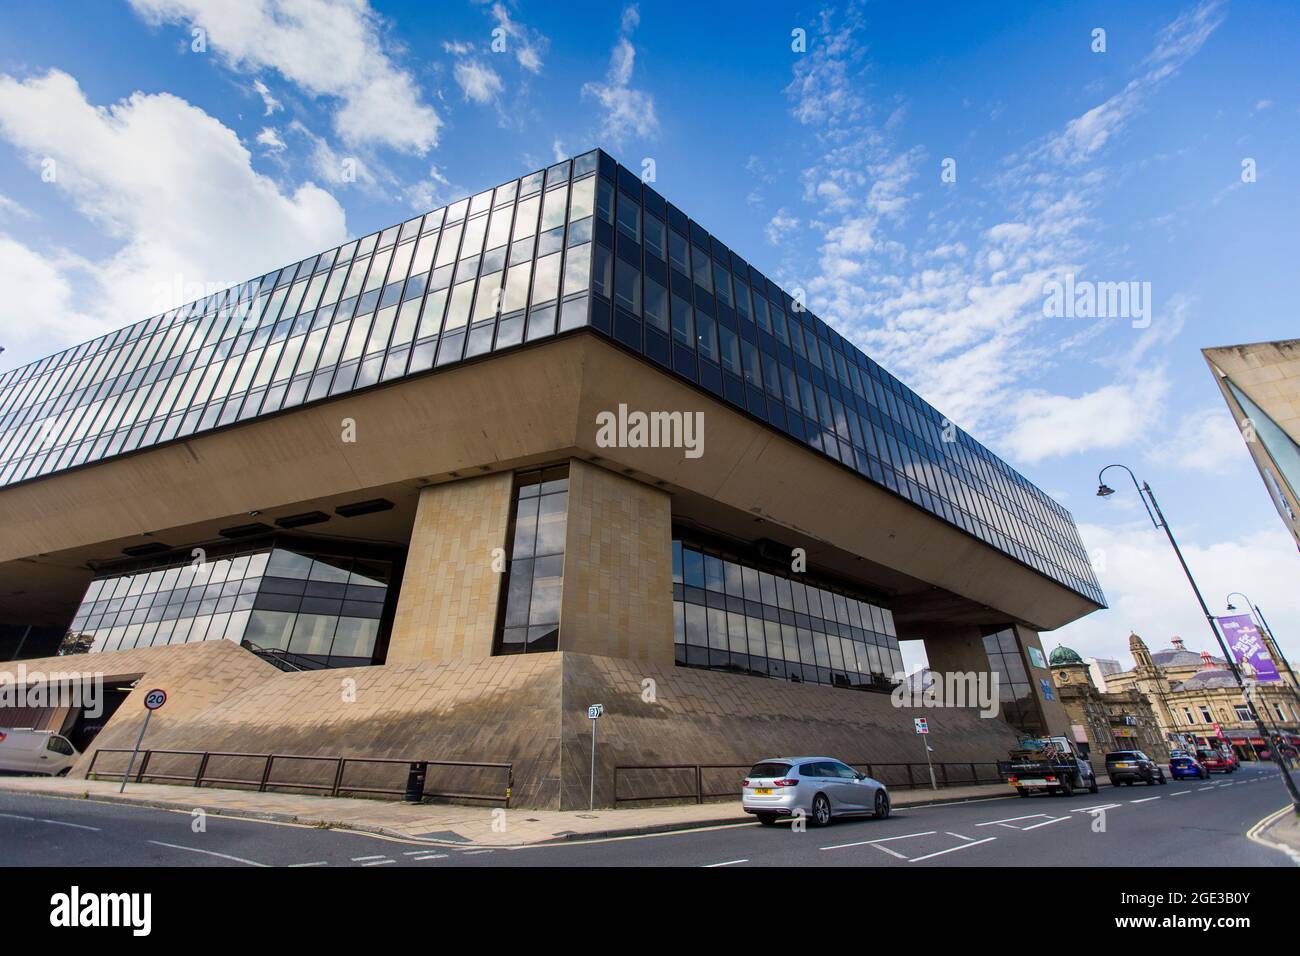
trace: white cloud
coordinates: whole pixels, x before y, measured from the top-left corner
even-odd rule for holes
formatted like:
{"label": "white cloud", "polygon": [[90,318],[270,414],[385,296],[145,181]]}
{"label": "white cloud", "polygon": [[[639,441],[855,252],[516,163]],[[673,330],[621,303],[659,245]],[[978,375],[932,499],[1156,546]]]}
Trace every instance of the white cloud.
{"label": "white cloud", "polygon": [[513,52],[520,67],[533,74],[540,74],[543,66],[542,57],[549,43],[546,37],[511,18],[504,4],[495,2],[490,9],[491,15],[498,25],[506,42],[506,52]]}
{"label": "white cloud", "polygon": [[272,95],[268,87],[260,80],[254,80],[253,89],[263,101],[265,111],[264,116],[270,116],[274,113],[282,109],[282,105],[279,100]]}
{"label": "white cloud", "polygon": [[1073,398],[1036,391],[1024,393],[1014,411],[1015,422],[1004,441],[1019,459],[1035,463],[1048,458],[1099,449],[1121,447],[1137,441],[1149,441],[1158,421],[1158,413],[1169,385],[1162,371],[1154,371],[1129,382],[1105,386]]}
{"label": "white cloud", "polygon": [[1158,461],[1173,464],[1179,467],[1203,473],[1222,474],[1250,464],[1249,454],[1242,435],[1224,405],[1191,411],[1183,417],[1168,440],[1157,445],[1152,450],[1153,458]]}
{"label": "white cloud", "polygon": [[0,298],[0,329],[4,330],[0,346],[4,346],[3,364],[7,367],[48,354],[48,343],[67,344],[85,339],[103,330],[102,324],[78,310],[75,304],[75,291],[67,273],[82,265],[74,257],[61,252],[45,256],[6,234],[0,233],[0,287],[6,291]]}
{"label": "white cloud", "polygon": [[[1000,432],[1033,460],[1069,451],[1064,434],[1075,447],[1108,447],[1150,425],[1161,409],[1142,409],[1125,397],[1133,383],[1151,375],[1145,353],[1172,340],[1182,330],[1185,302],[1173,295],[1161,296],[1169,305],[1145,332],[1130,331],[1128,322],[1047,320],[1043,308],[1043,285],[1073,272],[1101,281],[1135,278],[1102,274],[1088,261],[1114,255],[1096,242],[1104,189],[1116,180],[1087,162],[1118,136],[1155,91],[1201,48],[1222,19],[1211,2],[1177,19],[1157,35],[1138,76],[1119,97],[1064,123],[1058,132],[1005,159],[1002,172],[983,182],[958,181],[964,205],[975,217],[985,208],[998,210],[991,224],[934,213],[925,227],[904,232],[916,194],[912,181],[937,176],[937,166],[921,146],[896,143],[908,103],[895,97],[868,98],[865,91],[879,85],[866,58],[868,33],[859,13],[823,14],[810,33],[809,53],[796,58],[787,92],[792,116],[807,128],[819,153],[803,171],[804,199],[812,209],[802,217],[818,235],[816,261],[786,263],[779,279],[807,290],[811,307],[961,425],[997,439]],[[1115,359],[1097,359],[1115,375],[1114,383],[1075,397],[1024,390],[1022,383],[1076,358],[1086,343],[1117,353]],[[1123,414],[1103,428],[1084,429],[1078,418],[1101,407]],[[1142,394],[1160,403],[1168,390],[1151,382],[1142,385]],[[1055,423],[1070,425],[1070,432],[1052,432]]]}
{"label": "white cloud", "polygon": [[481,104],[489,104],[501,93],[503,86],[501,79],[495,71],[478,60],[462,60],[454,66],[454,76],[466,99]]}
{"label": "white cloud", "polygon": [[135,10],[151,24],[186,23],[204,28],[210,48],[236,71],[251,72],[274,70],[312,96],[338,99],[333,125],[338,136],[348,144],[376,144],[421,154],[436,145],[442,120],[433,108],[424,103],[416,77],[393,63],[382,40],[383,21],[366,0],[129,0]]}
{"label": "white cloud", "polygon": [[[1210,650],[1221,656],[1193,594],[1164,536],[1143,516],[1135,521],[1105,526],[1086,524],[1080,527],[1081,536],[1091,555],[1110,607],[1042,636],[1046,650],[1061,642],[1084,655],[1115,658],[1128,666],[1128,634],[1136,631],[1152,649],[1168,646],[1170,636],[1181,635],[1191,650]],[[1272,624],[1300,619],[1300,590],[1294,586],[1300,563],[1294,540],[1280,524],[1243,532],[1233,539],[1204,544],[1196,540],[1195,521],[1172,518],[1184,555],[1212,612],[1222,615],[1227,592],[1245,590],[1262,608]],[[1289,661],[1300,662],[1300,643],[1286,630],[1276,634]]]}
{"label": "white cloud", "polygon": [[28,219],[32,218],[32,213],[27,208],[17,201],[0,193],[0,217],[5,217],[13,219]]}
{"label": "white cloud", "polygon": [[282,152],[287,149],[287,145],[281,137],[278,131],[273,127],[263,127],[256,136],[256,142],[271,152]]}
{"label": "white cloud", "polygon": [[1143,109],[1148,98],[1159,84],[1173,75],[1184,63],[1198,52],[1221,23],[1224,17],[1220,0],[1207,0],[1194,9],[1182,14],[1160,31],[1155,48],[1145,61],[1146,71],[1129,82],[1121,91],[1069,123],[1061,133],[1048,141],[1047,148],[1057,160],[1071,164],[1083,162],[1099,151],[1128,124],[1131,118]]}
{"label": "white cloud", "polygon": [[774,245],[779,245],[800,226],[800,219],[791,215],[783,206],[770,220],[765,228],[765,234],[768,242]]}
{"label": "white cloud", "polygon": [[[59,189],[88,220],[119,245],[114,253],[83,265],[91,280],[84,298],[70,297],[66,270],[57,259],[45,259],[47,266],[64,274],[63,285],[47,272],[43,281],[46,298],[75,313],[78,305],[100,330],[116,328],[188,299],[186,289],[237,282],[345,239],[345,213],[332,196],[308,182],[289,194],[251,168],[251,157],[235,133],[201,110],[174,95],[139,93],[105,108],[89,104],[74,78],[58,70],[23,81],[0,75],[0,135],[12,142],[35,168],[45,157],[55,161],[56,178],[51,188]],[[46,352],[71,343],[69,331],[52,319],[39,347]],[[85,334],[87,322],[77,318],[78,336]]]}
{"label": "white cloud", "polygon": [[636,51],[630,39],[630,34],[640,22],[640,14],[635,4],[624,9],[621,21],[621,34],[612,52],[609,68],[604,82],[588,82],[582,86],[582,96],[596,99],[604,110],[600,120],[600,135],[615,145],[620,145],[630,134],[644,139],[655,135],[659,127],[652,94],[630,86],[635,62]]}

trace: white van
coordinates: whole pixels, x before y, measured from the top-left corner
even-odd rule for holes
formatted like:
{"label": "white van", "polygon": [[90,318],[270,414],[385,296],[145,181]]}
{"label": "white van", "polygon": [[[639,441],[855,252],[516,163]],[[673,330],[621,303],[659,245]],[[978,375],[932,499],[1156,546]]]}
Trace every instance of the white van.
{"label": "white van", "polygon": [[66,775],[81,754],[64,736],[48,731],[37,731],[29,729],[0,728],[0,774],[29,774],[59,776]]}

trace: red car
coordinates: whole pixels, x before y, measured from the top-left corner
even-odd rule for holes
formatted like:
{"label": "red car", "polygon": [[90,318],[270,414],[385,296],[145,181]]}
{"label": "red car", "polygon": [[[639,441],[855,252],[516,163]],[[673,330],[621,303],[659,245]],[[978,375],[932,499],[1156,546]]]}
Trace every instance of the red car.
{"label": "red car", "polygon": [[1231,756],[1219,751],[1203,750],[1197,750],[1197,760],[1210,772],[1233,773],[1238,767],[1238,762],[1235,754]]}

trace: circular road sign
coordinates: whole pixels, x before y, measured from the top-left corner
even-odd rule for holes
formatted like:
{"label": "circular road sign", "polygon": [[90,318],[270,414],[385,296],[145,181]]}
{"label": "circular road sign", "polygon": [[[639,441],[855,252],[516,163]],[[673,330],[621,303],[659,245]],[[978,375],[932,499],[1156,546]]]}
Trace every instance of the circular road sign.
{"label": "circular road sign", "polygon": [[164,690],[155,688],[149,691],[144,698],[144,705],[148,710],[153,711],[162,707],[167,702],[167,695]]}

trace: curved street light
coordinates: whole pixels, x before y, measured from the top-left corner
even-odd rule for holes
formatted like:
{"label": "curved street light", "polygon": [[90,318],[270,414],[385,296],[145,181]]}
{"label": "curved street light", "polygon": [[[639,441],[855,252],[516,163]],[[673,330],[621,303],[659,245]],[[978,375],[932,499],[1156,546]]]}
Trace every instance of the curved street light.
{"label": "curved street light", "polygon": [[[1197,585],[1149,484],[1145,481],[1140,484],[1131,469],[1122,464],[1115,463],[1103,467],[1099,473],[1097,495],[1106,499],[1116,492],[1104,482],[1104,473],[1112,468],[1120,468],[1128,473],[1155,527],[1163,530],[1197,599],[1204,616],[1251,713],[1261,738],[1268,742],[1271,737],[1249,695],[1239,669],[1220,632],[1216,622]],[[1291,797],[1295,814],[1300,817],[1300,794],[1280,753],[1280,747],[1270,746],[1270,750],[1280,770]]]}

